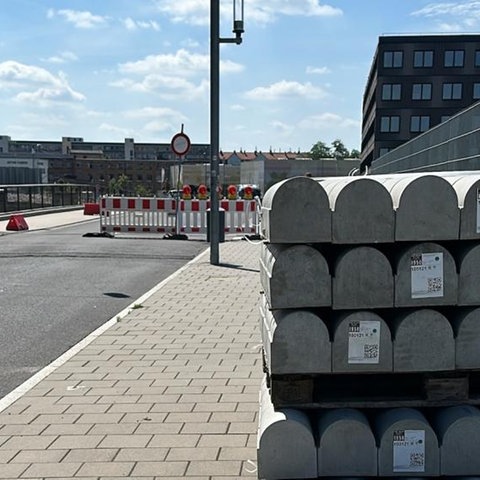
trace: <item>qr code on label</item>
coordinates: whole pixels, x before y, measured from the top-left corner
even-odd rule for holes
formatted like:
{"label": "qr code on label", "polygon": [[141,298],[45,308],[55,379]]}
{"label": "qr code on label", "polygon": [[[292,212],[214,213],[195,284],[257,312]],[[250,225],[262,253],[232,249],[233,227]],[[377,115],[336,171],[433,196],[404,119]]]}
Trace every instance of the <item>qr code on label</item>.
{"label": "qr code on label", "polygon": [[432,278],[428,278],[427,288],[429,293],[441,291],[442,287],[442,278],[440,277],[436,277]]}
{"label": "qr code on label", "polygon": [[378,344],[365,344],[364,347],[364,358],[368,359],[377,358],[379,352],[379,348]]}
{"label": "qr code on label", "polygon": [[424,465],[424,454],[422,453],[417,453],[410,453],[410,467],[419,467]]}

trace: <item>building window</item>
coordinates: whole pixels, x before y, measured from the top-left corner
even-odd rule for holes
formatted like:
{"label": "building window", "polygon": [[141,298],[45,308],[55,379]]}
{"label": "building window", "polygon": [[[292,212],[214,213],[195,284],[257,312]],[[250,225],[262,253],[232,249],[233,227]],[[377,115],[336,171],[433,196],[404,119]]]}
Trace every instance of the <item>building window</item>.
{"label": "building window", "polygon": [[384,53],[384,57],[383,66],[386,68],[401,68],[403,65],[403,51],[385,51]]}
{"label": "building window", "polygon": [[415,100],[431,100],[432,96],[432,85],[427,83],[428,84],[414,84],[412,90],[412,99]]}
{"label": "building window", "polygon": [[444,66],[447,67],[463,67],[464,65],[464,50],[447,50],[446,52],[445,50],[444,61]]}
{"label": "building window", "polygon": [[432,67],[433,65],[433,51],[415,51],[414,54],[414,67],[418,68],[419,67]]}
{"label": "building window", "polygon": [[401,98],[401,84],[384,84],[382,88],[382,100],[400,100]]}
{"label": "building window", "polygon": [[473,88],[473,99],[480,99],[480,83],[474,83]]}
{"label": "building window", "polygon": [[430,117],[428,116],[412,116],[411,118],[410,127],[410,131],[413,132],[423,132],[429,129],[430,127]]}
{"label": "building window", "polygon": [[379,152],[379,156],[382,156],[388,153],[391,150],[388,148],[383,147],[381,148],[380,148]]}
{"label": "building window", "polygon": [[381,119],[380,131],[385,133],[390,132],[399,132],[400,128],[400,117],[398,116],[382,116]]}
{"label": "building window", "polygon": [[442,99],[445,100],[457,100],[462,99],[462,84],[460,83],[444,83],[443,86],[443,90]]}
{"label": "building window", "polygon": [[440,122],[442,123],[450,119],[452,117],[448,115],[443,115],[445,116],[441,116]]}
{"label": "building window", "polygon": [[474,65],[476,67],[480,67],[480,50],[476,50],[475,52],[475,56]]}

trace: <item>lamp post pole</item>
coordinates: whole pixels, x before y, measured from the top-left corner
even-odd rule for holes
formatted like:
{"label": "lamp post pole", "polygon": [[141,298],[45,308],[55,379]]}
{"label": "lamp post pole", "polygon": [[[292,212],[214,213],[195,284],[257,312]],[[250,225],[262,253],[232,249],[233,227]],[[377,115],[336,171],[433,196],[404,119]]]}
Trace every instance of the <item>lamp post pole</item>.
{"label": "lamp post pole", "polygon": [[219,222],[220,218],[219,213],[218,183],[219,179],[219,88],[220,58],[219,53],[220,47],[220,43],[234,43],[238,45],[242,43],[243,23],[243,0],[233,0],[233,32],[236,36],[232,38],[220,38],[220,0],[211,0],[210,5],[210,117],[210,196],[211,200],[210,223],[210,263],[213,265],[219,265],[219,237],[220,239]]}
{"label": "lamp post pole", "polygon": [[219,4],[220,0],[211,0],[210,23],[210,120],[210,197],[211,201],[210,218],[210,263],[213,265],[219,265],[219,201],[217,192],[218,184],[218,177],[219,161],[218,157],[219,147],[219,63],[219,36],[220,8]]}

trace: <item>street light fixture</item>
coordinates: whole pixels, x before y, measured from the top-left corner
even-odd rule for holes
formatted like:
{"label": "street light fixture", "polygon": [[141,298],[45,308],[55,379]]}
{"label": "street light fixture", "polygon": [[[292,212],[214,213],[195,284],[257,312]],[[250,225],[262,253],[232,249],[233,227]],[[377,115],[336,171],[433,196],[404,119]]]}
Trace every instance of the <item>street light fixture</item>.
{"label": "street light fixture", "polygon": [[219,201],[217,192],[218,188],[219,168],[219,74],[220,65],[219,50],[220,43],[234,43],[238,45],[242,43],[242,35],[244,32],[244,0],[233,0],[233,32],[236,36],[232,38],[220,38],[219,34],[220,26],[220,0],[211,0],[210,5],[210,113],[210,180],[211,204],[210,227],[210,263],[213,265],[219,265],[219,241],[220,237],[219,226]]}

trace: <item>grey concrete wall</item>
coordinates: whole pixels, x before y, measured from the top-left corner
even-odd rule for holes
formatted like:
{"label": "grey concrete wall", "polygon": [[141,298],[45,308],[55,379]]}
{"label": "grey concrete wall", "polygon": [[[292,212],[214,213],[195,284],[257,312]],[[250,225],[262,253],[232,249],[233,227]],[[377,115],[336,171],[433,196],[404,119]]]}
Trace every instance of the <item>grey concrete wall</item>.
{"label": "grey concrete wall", "polygon": [[459,251],[457,257],[458,269],[459,273],[458,280],[458,305],[480,305],[480,245],[475,245],[467,244],[458,248]]}

